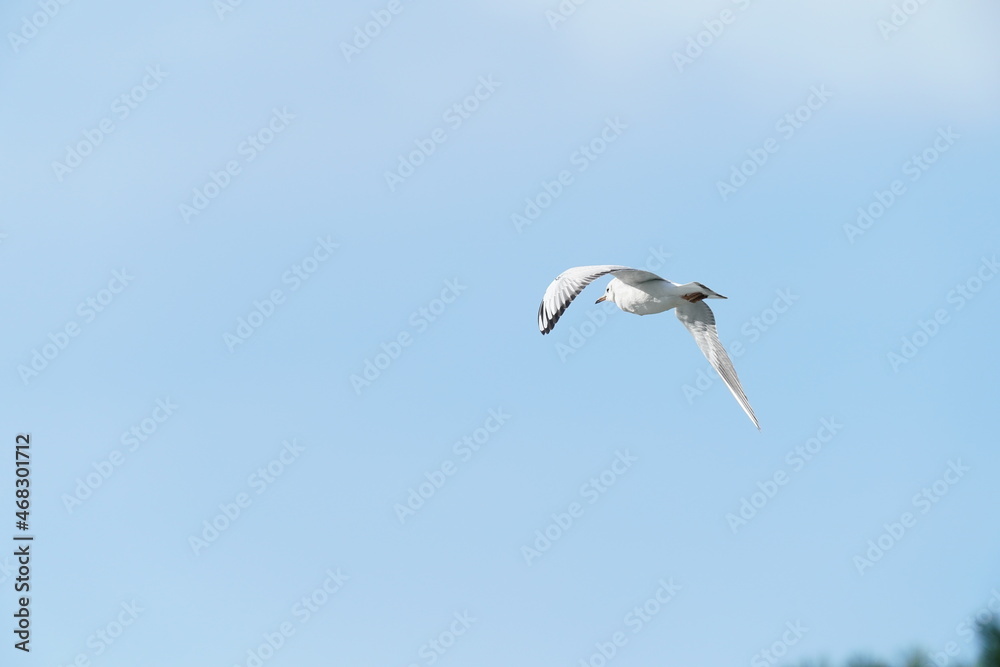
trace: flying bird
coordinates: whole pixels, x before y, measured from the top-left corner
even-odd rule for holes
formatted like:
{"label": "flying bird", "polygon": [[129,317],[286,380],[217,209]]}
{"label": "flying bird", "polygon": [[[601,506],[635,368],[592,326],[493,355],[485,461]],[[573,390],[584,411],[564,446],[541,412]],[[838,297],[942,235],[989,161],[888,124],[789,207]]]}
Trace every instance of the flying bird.
{"label": "flying bird", "polygon": [[701,351],[722,378],[732,394],[756,427],[760,429],[759,423],[742,388],[733,365],[717,334],[714,316],[705,299],[727,299],[699,282],[678,284],[662,278],[650,272],[619,265],[597,265],[571,268],[559,275],[547,288],[538,311],[538,325],[542,335],[550,333],[571,302],[595,279],[608,274],[615,276],[607,285],[604,295],[595,302],[612,301],[623,311],[639,315],[653,314],[675,309],[677,317],[693,336]]}

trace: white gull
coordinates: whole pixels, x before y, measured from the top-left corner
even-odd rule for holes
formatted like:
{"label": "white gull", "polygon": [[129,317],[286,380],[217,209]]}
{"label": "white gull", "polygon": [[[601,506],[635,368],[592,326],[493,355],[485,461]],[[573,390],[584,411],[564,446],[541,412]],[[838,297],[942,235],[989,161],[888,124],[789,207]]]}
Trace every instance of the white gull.
{"label": "white gull", "polygon": [[617,305],[623,311],[639,315],[653,314],[675,309],[678,318],[690,332],[704,355],[722,378],[732,394],[756,427],[760,429],[758,421],[742,388],[734,367],[717,334],[714,315],[704,300],[714,298],[727,298],[697,282],[678,284],[664,279],[650,272],[619,265],[597,265],[571,268],[559,275],[547,288],[538,311],[538,325],[542,334],[550,333],[571,302],[595,279],[610,274],[615,277],[608,284],[604,295],[596,303],[609,300]]}

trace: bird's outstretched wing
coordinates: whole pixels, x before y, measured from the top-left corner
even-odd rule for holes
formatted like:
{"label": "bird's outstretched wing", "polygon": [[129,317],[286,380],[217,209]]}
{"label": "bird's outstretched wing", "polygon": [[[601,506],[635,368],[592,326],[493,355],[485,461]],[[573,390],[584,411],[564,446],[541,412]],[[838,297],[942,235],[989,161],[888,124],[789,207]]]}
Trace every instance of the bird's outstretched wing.
{"label": "bird's outstretched wing", "polygon": [[703,302],[685,303],[676,308],[676,315],[690,332],[704,355],[722,378],[732,394],[757,428],[760,429],[759,423],[742,388],[735,369],[718,336],[714,316],[710,308]]}
{"label": "bird's outstretched wing", "polygon": [[552,331],[556,323],[572,301],[594,280],[604,275],[613,274],[619,279],[629,284],[637,284],[651,280],[661,280],[660,277],[650,272],[619,265],[596,265],[571,268],[559,275],[547,288],[538,311],[538,324],[542,335]]}

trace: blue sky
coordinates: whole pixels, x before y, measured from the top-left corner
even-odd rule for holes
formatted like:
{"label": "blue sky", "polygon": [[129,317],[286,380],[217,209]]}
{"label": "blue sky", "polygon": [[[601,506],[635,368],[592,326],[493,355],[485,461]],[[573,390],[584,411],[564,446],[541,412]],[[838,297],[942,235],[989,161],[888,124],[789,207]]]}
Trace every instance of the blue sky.
{"label": "blue sky", "polygon": [[[965,619],[1000,602],[995,397],[998,279],[998,19],[995,3],[843,2],[817,8],[793,2],[686,3],[513,1],[232,4],[205,0],[161,6],[16,1],[5,6],[3,181],[7,214],[0,225],[6,328],[4,388],[8,456],[1,486],[12,514],[14,435],[31,433],[32,633],[30,656],[4,645],[4,664],[89,665],[767,665],[863,651],[892,658],[913,645],[972,656]],[[594,301],[607,280],[596,281],[545,338],[537,333],[536,310],[547,283],[567,267],[605,262],[647,268],[677,282],[699,281],[730,298],[711,305],[763,430],[757,433],[672,314],[638,318]],[[9,624],[16,603],[11,558],[0,558],[1,601]]]}

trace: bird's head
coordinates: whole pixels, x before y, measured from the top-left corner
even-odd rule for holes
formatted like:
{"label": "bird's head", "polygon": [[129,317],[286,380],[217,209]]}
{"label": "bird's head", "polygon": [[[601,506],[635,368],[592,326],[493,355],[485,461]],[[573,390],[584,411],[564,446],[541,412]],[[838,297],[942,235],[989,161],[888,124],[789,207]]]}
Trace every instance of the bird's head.
{"label": "bird's head", "polygon": [[614,294],[614,286],[618,279],[613,279],[607,286],[604,294],[594,302],[599,303],[603,302],[607,300],[615,303]]}

